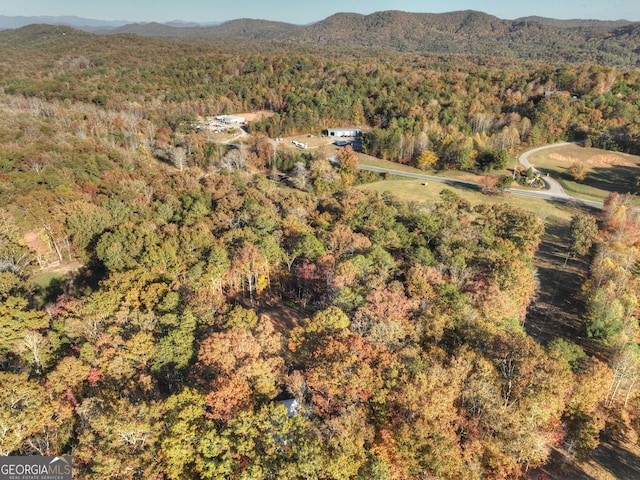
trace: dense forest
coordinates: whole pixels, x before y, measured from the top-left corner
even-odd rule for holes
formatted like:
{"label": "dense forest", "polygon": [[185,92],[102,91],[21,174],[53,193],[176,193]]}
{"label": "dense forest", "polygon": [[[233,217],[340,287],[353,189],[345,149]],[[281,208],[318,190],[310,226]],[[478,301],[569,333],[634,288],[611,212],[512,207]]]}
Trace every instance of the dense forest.
{"label": "dense forest", "polygon": [[[590,456],[608,417],[625,416],[635,425],[640,355],[637,345],[638,226],[632,195],[611,194],[599,219],[586,214],[573,219],[571,254],[594,256],[589,278],[584,287],[584,332],[593,342],[590,352],[561,337],[541,346],[527,334],[522,324],[537,288],[533,259],[544,231],[543,218],[506,203],[473,206],[449,189],[433,204],[409,204],[353,187],[371,178],[358,171],[355,152],[341,149],[337,168],[320,149],[302,154],[275,147],[270,138],[292,134],[319,134],[329,126],[362,126],[364,151],[380,157],[425,168],[484,170],[504,167],[505,155],[522,147],[575,139],[597,146],[638,153],[639,71],[581,64],[549,65],[463,56],[398,55],[358,51],[327,54],[308,49],[265,51],[252,44],[215,47],[127,35],[102,37],[61,27],[31,26],[0,35],[0,454],[73,455],[76,478],[259,479],[519,478],[548,461],[552,448],[563,445],[577,461]],[[199,116],[264,109],[275,115],[249,125],[250,136],[241,149],[215,143],[196,124]],[[39,271],[67,265],[80,267],[43,287],[32,281]],[[296,412],[287,409],[284,400],[295,400]]]}

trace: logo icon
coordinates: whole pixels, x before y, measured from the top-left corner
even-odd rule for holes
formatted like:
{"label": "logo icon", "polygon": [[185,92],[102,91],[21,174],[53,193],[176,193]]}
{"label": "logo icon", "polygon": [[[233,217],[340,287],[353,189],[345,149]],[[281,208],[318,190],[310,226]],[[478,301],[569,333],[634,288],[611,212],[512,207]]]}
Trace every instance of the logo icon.
{"label": "logo icon", "polygon": [[0,480],[72,480],[72,463],[71,456],[9,456],[5,457],[0,457]]}

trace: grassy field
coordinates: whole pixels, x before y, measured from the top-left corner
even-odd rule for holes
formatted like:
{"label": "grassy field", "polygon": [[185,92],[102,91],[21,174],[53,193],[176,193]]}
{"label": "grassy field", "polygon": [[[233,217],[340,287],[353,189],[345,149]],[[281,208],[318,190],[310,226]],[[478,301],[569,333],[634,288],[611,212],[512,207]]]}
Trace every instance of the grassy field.
{"label": "grassy field", "polygon": [[[570,195],[586,199],[603,201],[613,190],[620,193],[637,192],[636,177],[640,176],[640,157],[622,153],[582,147],[577,145],[567,145],[534,153],[530,157],[530,163],[542,171],[549,172],[551,176],[559,181],[566,192]],[[587,178],[582,182],[577,182],[569,175],[568,170],[574,162],[579,162],[587,166]]]}
{"label": "grassy field", "polygon": [[43,290],[47,288],[56,281],[61,281],[64,277],[64,275],[56,272],[44,272],[36,274],[31,279],[32,283]]}
{"label": "grassy field", "polygon": [[82,265],[76,261],[72,261],[55,266],[48,267],[33,273],[30,278],[30,282],[36,289],[36,295],[37,301],[42,303],[43,305],[48,302],[55,301],[58,295],[63,293],[65,283],[67,283],[70,275],[82,268]]}
{"label": "grassy field", "polygon": [[561,221],[569,221],[578,211],[573,207],[542,199],[523,197],[514,195],[496,196],[482,194],[478,191],[466,188],[456,187],[442,183],[428,181],[426,186],[424,180],[393,176],[389,179],[359,186],[360,188],[381,193],[386,192],[403,201],[427,205],[436,201],[440,200],[440,192],[445,189],[451,190],[464,199],[475,205],[486,203],[508,202],[519,207],[536,213],[543,218],[555,218]]}
{"label": "grassy field", "polygon": [[[531,164],[545,172],[549,172],[552,177],[559,181],[568,195],[590,200],[602,201],[606,199],[610,192],[633,193],[637,192],[636,178],[640,176],[640,156],[591,148],[586,148],[576,145],[567,145],[534,153],[530,157]],[[403,171],[426,173],[432,175],[471,181],[479,182],[481,177],[468,172],[454,171],[420,171],[412,167],[360,154],[360,160],[362,164]],[[582,182],[576,182],[567,171],[574,162],[579,162],[587,166],[587,178]],[[515,162],[514,158],[510,158],[507,170],[490,172],[497,175],[510,174]],[[408,192],[405,196],[412,196]]]}

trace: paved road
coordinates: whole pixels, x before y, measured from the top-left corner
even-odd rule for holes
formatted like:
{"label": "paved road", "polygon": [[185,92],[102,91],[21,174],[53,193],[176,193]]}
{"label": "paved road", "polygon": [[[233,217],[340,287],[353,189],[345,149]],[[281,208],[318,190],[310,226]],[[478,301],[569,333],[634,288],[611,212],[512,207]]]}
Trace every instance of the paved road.
{"label": "paved road", "polygon": [[602,209],[604,203],[595,201],[581,199],[568,195],[563,189],[559,182],[546,174],[538,170],[530,164],[529,159],[530,155],[545,149],[555,148],[568,145],[577,144],[574,142],[561,142],[531,149],[521,154],[518,160],[521,165],[526,168],[532,167],[537,172],[541,174],[541,177],[545,184],[545,191],[534,191],[519,189],[510,189],[511,192],[525,196],[525,192],[529,192],[529,196],[541,196],[537,193],[543,194],[543,196],[552,200],[567,203],[573,203],[591,208]]}
{"label": "paved road", "polygon": [[[544,181],[546,186],[545,190],[531,190],[516,188],[507,189],[507,191],[514,195],[545,199],[562,203],[568,203],[597,209],[601,209],[603,206],[602,202],[593,201],[580,199],[567,194],[556,180],[543,174],[540,176]],[[417,173],[372,166],[360,165],[360,169],[380,173],[387,173],[395,175],[448,184],[449,185],[481,190],[481,186],[477,183],[449,178]],[[565,142],[536,148],[523,153],[519,158],[519,162],[526,168],[530,168],[529,157],[531,154],[541,150],[568,145],[570,144]]]}
{"label": "paved road", "polygon": [[478,183],[449,178],[417,173],[372,166],[360,165],[359,169],[380,173],[388,173],[393,175],[432,181],[457,186],[469,188],[476,190],[482,189]]}
{"label": "paved road", "polygon": [[[563,189],[559,183],[559,182],[533,167],[534,171],[540,174],[546,186],[545,190],[557,197],[562,198],[571,198]],[[540,147],[524,152],[518,159],[520,164],[527,169],[532,167],[529,161],[529,156],[542,150],[568,145],[572,144],[567,142],[558,143]]]}

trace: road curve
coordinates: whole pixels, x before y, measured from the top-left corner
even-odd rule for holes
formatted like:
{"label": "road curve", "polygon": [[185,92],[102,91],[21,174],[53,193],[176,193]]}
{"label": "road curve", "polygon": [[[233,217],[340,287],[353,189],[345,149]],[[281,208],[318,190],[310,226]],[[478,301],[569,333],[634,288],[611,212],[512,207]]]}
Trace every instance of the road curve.
{"label": "road curve", "polygon": [[530,164],[529,160],[529,156],[542,150],[564,146],[573,144],[566,142],[562,142],[535,148],[522,153],[518,159],[520,164],[527,169],[531,167],[536,172],[541,174],[541,179],[544,181],[546,188],[545,190],[557,197],[568,199],[573,198],[564,191],[559,182],[543,173],[542,173]]}
{"label": "road curve", "polygon": [[572,203],[590,208],[603,209],[603,203],[596,201],[582,199],[568,195],[563,189],[558,181],[538,170],[530,164],[529,159],[530,155],[542,150],[564,146],[577,144],[577,142],[560,142],[535,148],[522,153],[518,159],[520,164],[527,169],[531,167],[537,172],[541,174],[541,178],[544,182],[546,187],[544,192],[533,191],[518,189],[510,189],[511,192],[522,195],[528,195],[523,192],[529,192],[528,196],[539,196],[538,193],[542,193],[547,198],[564,203]]}
{"label": "road curve", "polygon": [[[546,186],[545,190],[532,190],[517,188],[512,188],[505,190],[514,195],[545,199],[552,201],[597,209],[603,209],[603,203],[595,201],[580,199],[567,194],[556,180],[543,174],[541,177],[544,181]],[[360,164],[359,168],[363,170],[425,180],[442,183],[454,186],[458,186],[475,190],[481,190],[481,186],[478,183],[449,178],[417,173],[379,167],[364,165]],[[541,150],[558,147],[571,144],[566,142],[563,142],[536,148],[523,153],[519,158],[519,162],[526,168],[530,168],[529,157],[531,154]]]}

